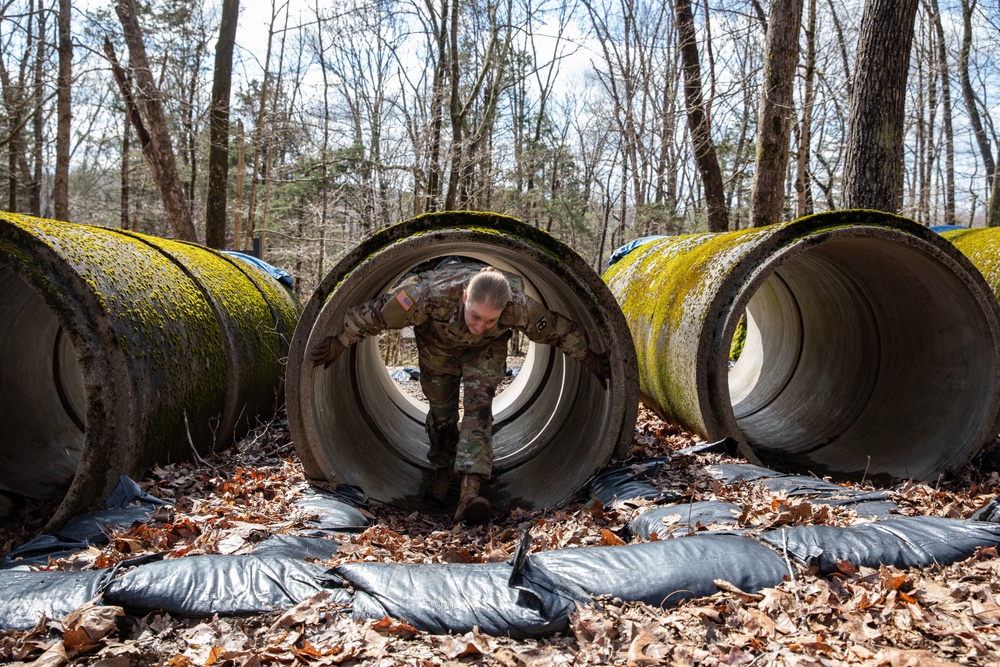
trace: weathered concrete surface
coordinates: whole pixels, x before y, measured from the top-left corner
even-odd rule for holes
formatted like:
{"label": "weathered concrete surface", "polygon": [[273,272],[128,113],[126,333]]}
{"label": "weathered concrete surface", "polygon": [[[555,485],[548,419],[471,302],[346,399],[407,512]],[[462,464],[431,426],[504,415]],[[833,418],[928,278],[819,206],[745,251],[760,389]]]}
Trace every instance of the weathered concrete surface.
{"label": "weathered concrete surface", "polygon": [[55,527],[112,489],[120,473],[140,476],[151,463],[175,461],[191,455],[190,439],[201,453],[227,446],[259,418],[271,414],[282,399],[283,363],[300,308],[291,294],[266,274],[237,260],[196,245],[103,228],[50,221],[0,212],[0,391],[0,487],[29,497],[64,496],[49,525]]}
{"label": "weathered concrete surface", "polygon": [[[986,282],[968,259],[936,234],[904,218],[872,211],[837,211],[768,227],[733,232],[675,237],[642,245],[610,268],[604,277],[621,304],[636,343],[643,400],[664,418],[710,439],[732,436],[740,440],[744,456],[776,467],[844,478],[881,475],[930,479],[967,461],[1000,430],[1000,369],[1000,306]],[[729,371],[729,353],[734,331],[744,311],[749,323],[746,345],[735,367]]]}
{"label": "weathered concrete surface", "polygon": [[422,216],[378,232],[358,246],[330,272],[305,307],[289,351],[287,400],[290,432],[308,477],[358,485],[373,499],[410,507],[422,508],[428,445],[423,425],[427,407],[402,394],[388,376],[374,339],[362,341],[328,368],[314,368],[306,357],[311,345],[339,329],[346,308],[379,295],[412,267],[431,259],[460,254],[523,275],[530,294],[552,309],[577,321],[587,331],[593,348],[610,352],[612,375],[607,392],[582,366],[554,348],[535,344],[518,378],[494,403],[495,476],[484,489],[496,509],[550,507],[572,495],[617,452],[626,453],[633,433],[638,403],[637,367],[628,328],[616,302],[598,275],[571,249],[544,232],[507,217],[482,213],[449,212]]}

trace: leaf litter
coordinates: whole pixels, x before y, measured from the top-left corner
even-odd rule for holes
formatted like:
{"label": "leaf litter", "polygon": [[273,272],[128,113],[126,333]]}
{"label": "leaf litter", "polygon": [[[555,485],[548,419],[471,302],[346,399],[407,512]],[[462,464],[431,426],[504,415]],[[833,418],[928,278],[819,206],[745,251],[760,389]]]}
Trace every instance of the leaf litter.
{"label": "leaf litter", "polygon": [[[473,632],[445,636],[423,633],[401,618],[358,622],[325,590],[285,611],[259,615],[182,618],[158,611],[139,617],[93,600],[61,619],[43,619],[34,629],[0,633],[0,660],[39,667],[74,665],[121,667],[137,665],[247,667],[270,665],[412,665],[418,667],[462,665],[501,665],[505,667],[617,664],[630,667],[726,665],[932,667],[943,665],[1000,665],[1000,559],[994,548],[983,548],[964,562],[918,569],[868,568],[839,560],[835,574],[822,575],[789,561],[790,576],[777,587],[749,593],[719,579],[716,594],[666,609],[608,598],[576,609],[567,632],[543,639],[516,640]],[[271,534],[307,529],[312,517],[294,506],[295,499],[309,488],[289,438],[286,420],[279,418],[258,428],[232,448],[203,462],[154,467],[141,484],[144,491],[174,503],[156,511],[149,522],[110,532],[108,544],[50,561],[45,570],[80,571],[110,567],[141,555],[163,553],[167,559],[203,554],[243,554]],[[510,559],[524,531],[532,533],[532,551],[623,544],[628,537],[627,521],[656,503],[630,500],[606,506],[590,498],[545,511],[514,510],[481,527],[456,526],[447,515],[422,514],[372,503],[373,524],[361,533],[337,536],[342,543],[334,558],[318,562],[329,567],[345,562],[484,563]],[[690,501],[717,500],[735,504],[737,526],[754,534],[776,527],[803,525],[847,526],[867,521],[848,506],[819,505],[750,482],[722,483],[705,471],[707,465],[742,462],[720,453],[681,453],[701,441],[640,407],[631,455],[669,458],[654,484],[666,494]],[[970,467],[931,483],[906,480],[886,489],[905,515],[965,517],[989,503],[1000,490],[999,474]],[[44,506],[30,506],[0,531],[4,553],[38,533],[44,520]],[[658,539],[666,539],[681,521],[667,516]],[[853,484],[851,490],[878,491],[872,484]],[[713,529],[696,523],[696,533]]]}

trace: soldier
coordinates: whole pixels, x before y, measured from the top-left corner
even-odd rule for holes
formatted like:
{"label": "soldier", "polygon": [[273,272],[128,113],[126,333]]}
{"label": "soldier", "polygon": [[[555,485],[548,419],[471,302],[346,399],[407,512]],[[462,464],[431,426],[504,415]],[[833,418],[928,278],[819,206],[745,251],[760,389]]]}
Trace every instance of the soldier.
{"label": "soldier", "polygon": [[[451,261],[434,270],[413,274],[382,296],[348,309],[340,332],[321,341],[309,352],[314,364],[328,366],[350,346],[384,330],[413,326],[418,351],[421,387],[429,405],[425,426],[430,443],[428,458],[433,470],[427,494],[434,502],[445,502],[454,471],[461,475],[460,498],[454,520],[481,524],[489,519],[491,509],[487,499],[479,495],[480,486],[492,473],[492,403],[497,386],[505,375],[507,343],[516,328],[534,342],[556,346],[594,374],[606,390],[610,372],[608,355],[590,350],[586,334],[569,318],[548,310],[524,292],[521,277],[478,264]],[[458,391],[464,379],[464,417],[459,431]]]}

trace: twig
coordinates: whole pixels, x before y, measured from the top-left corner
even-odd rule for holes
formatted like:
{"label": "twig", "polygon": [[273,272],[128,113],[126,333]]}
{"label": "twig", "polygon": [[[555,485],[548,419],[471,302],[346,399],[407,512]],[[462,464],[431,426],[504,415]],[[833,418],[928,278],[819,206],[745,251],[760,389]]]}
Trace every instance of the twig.
{"label": "twig", "polygon": [[190,431],[188,417],[184,409],[183,414],[184,422],[187,438],[194,460],[201,466],[214,468],[215,467],[208,463],[201,457],[194,444]]}

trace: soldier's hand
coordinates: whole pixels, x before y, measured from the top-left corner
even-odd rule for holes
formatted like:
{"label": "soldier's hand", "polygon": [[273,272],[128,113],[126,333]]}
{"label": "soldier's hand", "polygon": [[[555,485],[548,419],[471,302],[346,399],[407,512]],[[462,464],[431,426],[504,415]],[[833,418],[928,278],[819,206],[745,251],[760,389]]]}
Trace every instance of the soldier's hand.
{"label": "soldier's hand", "polygon": [[597,353],[590,349],[587,355],[581,362],[598,380],[603,388],[607,390],[607,379],[611,377],[610,366],[610,361],[607,353]]}
{"label": "soldier's hand", "polygon": [[313,362],[314,367],[323,364],[326,369],[347,349],[336,336],[328,336],[314,346],[310,353],[310,357]]}

